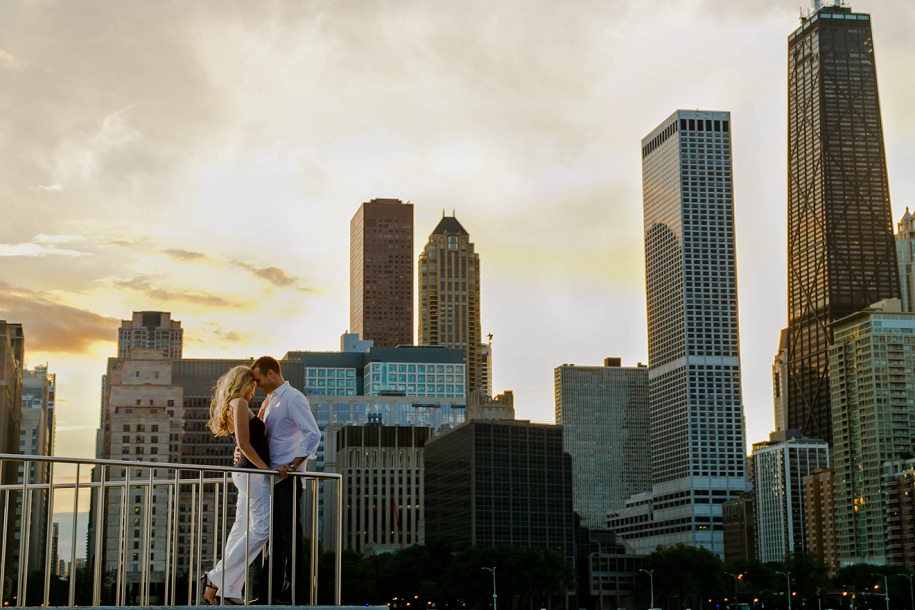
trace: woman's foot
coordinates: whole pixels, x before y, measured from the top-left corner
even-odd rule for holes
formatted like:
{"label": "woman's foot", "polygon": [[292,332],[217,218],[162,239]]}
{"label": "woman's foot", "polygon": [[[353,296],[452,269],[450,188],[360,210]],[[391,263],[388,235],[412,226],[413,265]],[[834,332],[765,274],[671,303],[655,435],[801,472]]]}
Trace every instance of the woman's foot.
{"label": "woman's foot", "polygon": [[226,605],[246,605],[243,599],[239,598],[230,598],[228,597],[224,599]]}
{"label": "woman's foot", "polygon": [[207,605],[215,605],[215,598],[219,588],[212,584],[206,573],[200,578],[205,587],[203,598]]}

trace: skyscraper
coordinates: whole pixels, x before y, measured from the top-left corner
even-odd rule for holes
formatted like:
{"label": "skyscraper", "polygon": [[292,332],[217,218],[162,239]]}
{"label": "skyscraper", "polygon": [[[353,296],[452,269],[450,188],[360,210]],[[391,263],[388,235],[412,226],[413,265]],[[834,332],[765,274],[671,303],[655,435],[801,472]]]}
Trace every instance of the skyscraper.
{"label": "skyscraper", "polygon": [[470,545],[487,546],[538,547],[561,551],[570,561],[574,555],[574,522],[572,504],[571,458],[563,450],[561,428],[557,426],[510,420],[470,420],[455,428],[425,442],[425,533],[427,541],[442,540],[458,550]]}
{"label": "skyscraper", "polygon": [[679,110],[665,120],[642,141],[645,248],[648,320],[650,421],[652,492],[631,498],[624,509],[612,512],[607,522],[639,552],[649,553],[658,545],[683,544],[706,547],[723,558],[722,502],[747,490],[744,422],[741,392],[729,112]]}
{"label": "skyscraper", "polygon": [[805,489],[804,478],[817,470],[829,467],[829,450],[825,440],[802,438],[797,430],[781,430],[770,434],[770,440],[753,444],[753,455],[756,484],[755,495],[758,553],[758,559],[763,563],[783,561],[788,554],[808,551],[807,523],[805,507]]}
{"label": "skyscraper", "polygon": [[622,367],[620,358],[607,358],[604,366],[585,366],[563,365],[555,369],[555,423],[562,426],[563,447],[572,456],[573,506],[580,517],[582,526],[592,529],[605,529],[608,509],[622,508],[629,497],[650,490],[648,369],[643,364],[636,367]]}
{"label": "skyscraper", "polygon": [[351,221],[350,266],[350,332],[357,334],[364,340],[373,340],[376,347],[393,347],[413,344],[413,205],[396,199],[374,199],[361,205]]}
{"label": "skyscraper", "polygon": [[831,323],[881,300],[901,296],[893,232],[870,16],[838,5],[818,8],[788,39],[788,318],[789,340],[788,428],[801,430],[805,436],[832,441],[828,354],[833,338]]}
{"label": "skyscraper", "polygon": [[837,321],[834,326],[835,342],[830,350],[831,388],[835,505],[837,528],[838,560],[842,563],[887,563],[887,539],[885,501],[881,487],[884,462],[909,457],[915,446],[915,422],[911,419],[913,388],[915,384],[915,314],[902,312],[900,299],[890,299]]}
{"label": "skyscraper", "polygon": [[483,356],[481,350],[480,293],[480,261],[469,235],[456,218],[444,216],[432,233],[419,258],[420,295],[419,330],[419,345],[440,345],[466,350],[467,375],[466,384],[468,393],[483,389]]}
{"label": "skyscraper", "polygon": [[161,352],[164,358],[177,359],[182,357],[183,347],[183,332],[180,321],[172,320],[170,312],[145,311],[141,312],[133,312],[131,320],[122,321],[118,337],[118,358],[131,358],[134,349],[154,349]]}
{"label": "skyscraper", "polygon": [[907,312],[915,312],[915,219],[907,207],[904,216],[897,225],[898,230],[895,236],[896,240],[896,248],[901,288],[902,311]]}

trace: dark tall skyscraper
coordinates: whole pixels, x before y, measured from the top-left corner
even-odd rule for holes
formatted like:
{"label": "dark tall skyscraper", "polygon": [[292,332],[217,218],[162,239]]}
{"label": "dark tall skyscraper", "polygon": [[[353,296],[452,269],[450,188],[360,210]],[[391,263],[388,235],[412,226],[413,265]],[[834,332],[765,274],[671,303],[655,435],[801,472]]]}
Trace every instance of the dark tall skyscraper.
{"label": "dark tall skyscraper", "polygon": [[361,339],[374,341],[375,347],[393,347],[413,344],[413,205],[396,199],[374,199],[361,205],[351,221],[350,332],[359,334]]}
{"label": "dark tall skyscraper", "polygon": [[901,296],[893,232],[870,15],[853,13],[849,7],[833,6],[820,8],[788,37],[788,385],[787,428],[802,430],[805,436],[832,440],[828,353],[833,337],[831,323],[882,299]]}

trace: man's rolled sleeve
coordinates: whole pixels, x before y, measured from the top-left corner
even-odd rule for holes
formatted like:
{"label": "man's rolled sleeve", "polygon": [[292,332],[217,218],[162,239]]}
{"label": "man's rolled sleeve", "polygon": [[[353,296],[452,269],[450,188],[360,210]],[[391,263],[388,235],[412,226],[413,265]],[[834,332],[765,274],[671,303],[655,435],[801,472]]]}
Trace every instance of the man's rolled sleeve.
{"label": "man's rolled sleeve", "polygon": [[302,396],[301,400],[297,400],[290,410],[290,415],[302,434],[302,441],[296,457],[302,457],[310,459],[316,458],[317,451],[321,440],[321,433],[310,407],[307,397]]}

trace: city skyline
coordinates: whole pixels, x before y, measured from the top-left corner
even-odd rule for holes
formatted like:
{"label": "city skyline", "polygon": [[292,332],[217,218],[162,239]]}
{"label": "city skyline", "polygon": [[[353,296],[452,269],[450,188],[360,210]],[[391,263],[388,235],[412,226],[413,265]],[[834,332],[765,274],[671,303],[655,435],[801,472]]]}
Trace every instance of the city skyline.
{"label": "city skyline", "polygon": [[[391,196],[416,205],[414,254],[445,208],[473,227],[474,243],[486,263],[482,279],[482,334],[494,333],[494,391],[514,390],[519,418],[552,421],[554,368],[562,363],[594,364],[612,353],[629,362],[647,361],[638,141],[672,107],[729,109],[734,125],[734,189],[744,402],[750,443],[774,430],[770,367],[785,320],[786,101],[785,97],[786,37],[797,25],[797,2],[740,6],[722,2],[544,5],[518,18],[512,7],[481,7],[476,17],[454,13],[452,26],[421,4],[353,11],[280,5],[255,11],[241,4],[176,10],[176,5],[111,7],[5,5],[0,11],[0,74],[14,84],[2,96],[0,159],[9,172],[0,193],[7,220],[0,229],[0,318],[25,324],[27,367],[47,362],[58,375],[58,454],[89,456],[93,452],[87,431],[98,426],[99,379],[116,348],[118,324],[130,311],[167,310],[184,323],[187,357],[233,358],[333,348],[348,325],[348,222],[362,201]],[[850,7],[873,17],[894,224],[915,200],[915,120],[907,67],[915,46],[909,38],[915,9],[861,0]],[[378,31],[370,44],[361,38],[367,27]]]}

